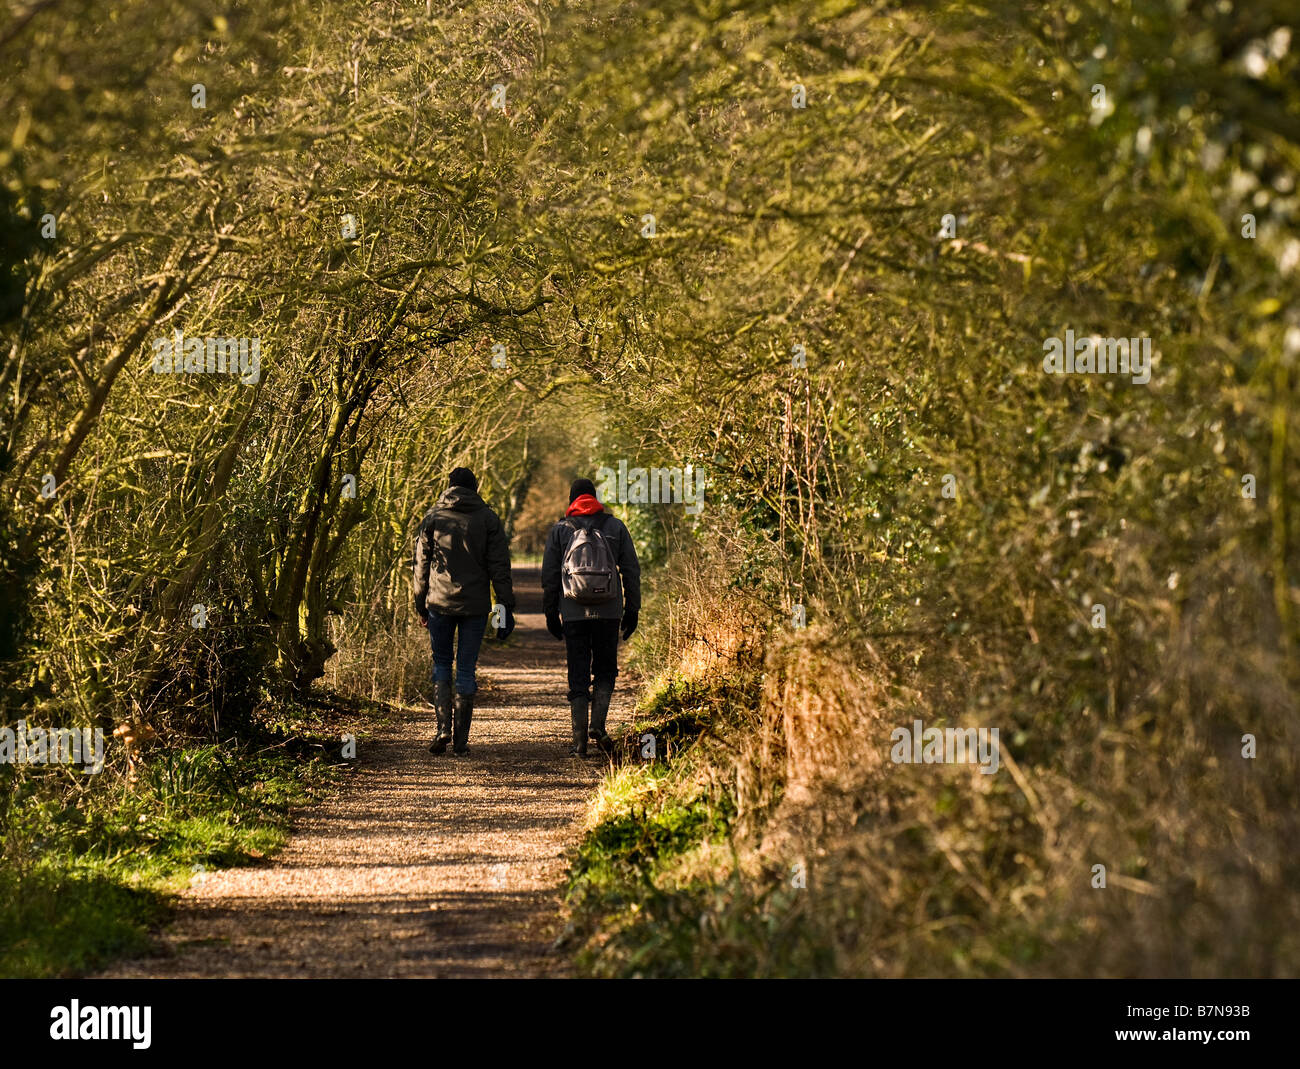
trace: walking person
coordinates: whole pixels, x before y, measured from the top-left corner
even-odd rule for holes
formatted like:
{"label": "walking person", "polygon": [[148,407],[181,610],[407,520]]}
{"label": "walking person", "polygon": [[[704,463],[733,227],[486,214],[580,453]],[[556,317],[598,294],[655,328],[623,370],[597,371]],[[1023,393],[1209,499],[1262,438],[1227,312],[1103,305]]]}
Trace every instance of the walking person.
{"label": "walking person", "polygon": [[626,641],[637,627],[641,599],[639,566],[632,539],[625,525],[598,502],[592,481],[580,478],[571,485],[569,508],[549,533],[542,565],[543,605],[549,632],[566,644],[572,735],[571,755],[586,757],[589,737],[607,754],[613,749],[606,731],[606,719],[617,676],[617,650],[620,632]]}
{"label": "walking person", "polygon": [[[428,750],[441,755],[451,741],[456,754],[466,754],[476,691],[476,665],[492,605],[490,585],[504,609],[504,624],[497,629],[497,638],[504,640],[515,628],[509,545],[501,520],[478,496],[478,481],[471,470],[460,466],[450,473],[448,488],[423,519],[416,538],[414,573],[414,607],[429,630],[432,649],[436,735]],[[455,692],[453,697],[453,660]]]}

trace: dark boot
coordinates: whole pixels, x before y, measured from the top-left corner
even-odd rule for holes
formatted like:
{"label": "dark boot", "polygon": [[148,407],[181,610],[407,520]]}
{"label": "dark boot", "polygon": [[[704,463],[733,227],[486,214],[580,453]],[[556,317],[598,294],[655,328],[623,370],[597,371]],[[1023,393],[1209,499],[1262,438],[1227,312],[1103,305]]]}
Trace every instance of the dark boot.
{"label": "dark boot", "polygon": [[586,758],[587,753],[589,699],[585,695],[580,697],[570,699],[571,707],[572,743],[570,755]]}
{"label": "dark boot", "polygon": [[472,720],[474,701],[474,695],[466,695],[457,693],[453,702],[454,724],[454,754],[466,754],[468,750],[468,737]]}
{"label": "dark boot", "polygon": [[436,721],[436,735],[428,750],[434,754],[444,754],[448,743],[452,741],[452,684],[448,681],[435,681],[434,702]]}
{"label": "dark boot", "polygon": [[613,692],[612,688],[594,687],[591,701],[589,735],[605,755],[613,752],[613,743],[606,731],[606,719]]}

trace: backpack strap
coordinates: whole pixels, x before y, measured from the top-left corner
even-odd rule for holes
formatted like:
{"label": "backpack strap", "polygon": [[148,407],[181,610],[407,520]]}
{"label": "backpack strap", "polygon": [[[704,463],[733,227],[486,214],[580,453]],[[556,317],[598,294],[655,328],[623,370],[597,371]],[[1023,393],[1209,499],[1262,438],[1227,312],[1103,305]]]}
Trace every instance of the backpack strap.
{"label": "backpack strap", "polygon": [[[599,520],[590,525],[604,534],[607,519],[612,515],[608,510],[603,510],[598,514]],[[578,517],[572,516],[566,516],[562,518],[575,532],[581,529],[583,525],[576,523]]]}

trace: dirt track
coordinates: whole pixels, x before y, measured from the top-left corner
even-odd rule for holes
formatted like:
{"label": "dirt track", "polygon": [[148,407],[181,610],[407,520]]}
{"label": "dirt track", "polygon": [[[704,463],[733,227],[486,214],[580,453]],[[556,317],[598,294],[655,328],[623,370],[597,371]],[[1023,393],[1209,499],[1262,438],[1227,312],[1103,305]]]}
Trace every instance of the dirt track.
{"label": "dirt track", "polygon": [[[565,852],[575,843],[584,807],[605,766],[599,754],[583,763],[567,757],[568,725],[563,649],[545,630],[537,570],[515,570],[518,627],[507,648],[487,640],[480,661],[480,689],[467,756],[431,756],[425,748],[435,729],[432,708],[408,708],[403,718],[358,748],[359,768],[340,793],[305,812],[286,848],[268,865],[206,873],[183,894],[177,918],[160,935],[157,955],[120,964],[101,975],[143,977],[475,977],[563,975],[566,961],[552,950]],[[626,688],[619,688],[609,723],[617,731],[629,706]],[[494,685],[483,690],[485,673]]]}

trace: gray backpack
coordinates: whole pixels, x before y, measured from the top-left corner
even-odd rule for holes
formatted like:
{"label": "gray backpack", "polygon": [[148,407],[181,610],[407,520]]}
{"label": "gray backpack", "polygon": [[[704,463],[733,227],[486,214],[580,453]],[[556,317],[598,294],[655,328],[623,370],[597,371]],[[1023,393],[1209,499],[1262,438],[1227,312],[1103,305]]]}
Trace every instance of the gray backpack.
{"label": "gray backpack", "polygon": [[570,524],[574,533],[564,557],[562,568],[562,590],[564,596],[582,605],[597,605],[607,603],[615,598],[617,581],[615,556],[606,537],[595,525],[580,525],[570,518]]}

